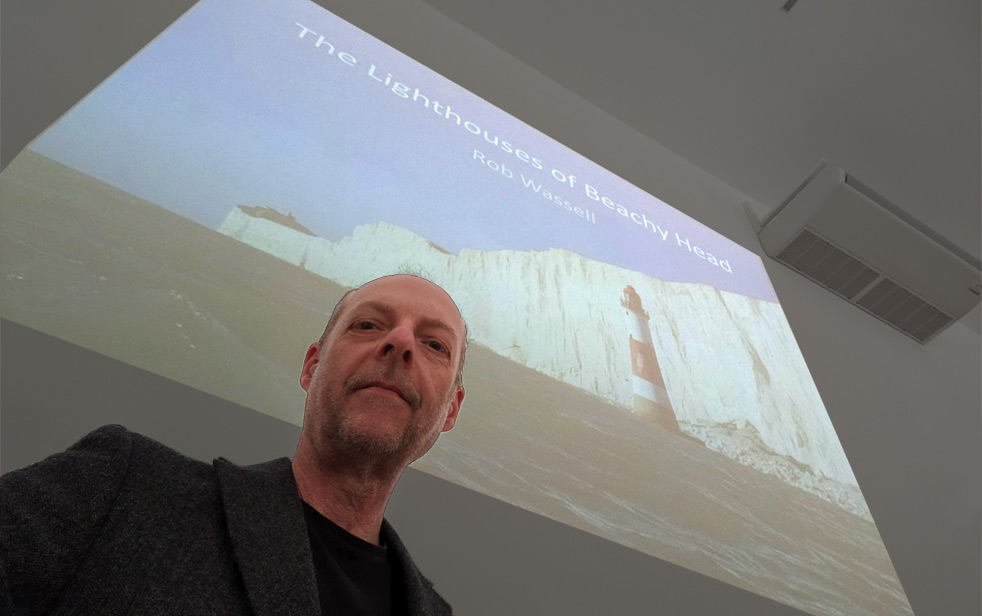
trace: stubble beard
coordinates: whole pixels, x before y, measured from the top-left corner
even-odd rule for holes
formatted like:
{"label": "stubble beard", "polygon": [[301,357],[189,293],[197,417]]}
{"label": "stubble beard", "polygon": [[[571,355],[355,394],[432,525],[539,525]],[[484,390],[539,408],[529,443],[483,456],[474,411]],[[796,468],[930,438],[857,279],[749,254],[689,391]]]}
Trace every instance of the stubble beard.
{"label": "stubble beard", "polygon": [[[413,420],[423,405],[421,397],[408,375],[390,366],[381,366],[358,373],[346,379],[339,391],[324,391],[325,401],[321,411],[324,415],[322,434],[323,442],[329,443],[341,459],[352,461],[359,460],[377,466],[405,466],[430,449],[439,433],[429,436],[425,434],[426,427]],[[358,426],[352,410],[346,406],[348,397],[370,383],[379,381],[396,385],[404,397],[411,416],[404,428],[383,433],[365,430]],[[390,408],[394,401],[381,396],[369,402],[372,412],[401,412]],[[448,396],[444,403],[450,401]]]}

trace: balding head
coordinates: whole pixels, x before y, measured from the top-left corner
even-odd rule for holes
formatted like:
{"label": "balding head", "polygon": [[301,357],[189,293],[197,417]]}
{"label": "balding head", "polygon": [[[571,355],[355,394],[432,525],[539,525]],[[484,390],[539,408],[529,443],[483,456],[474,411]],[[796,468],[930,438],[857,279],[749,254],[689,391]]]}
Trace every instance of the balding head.
{"label": "balding head", "polygon": [[463,330],[463,335],[458,347],[459,353],[459,362],[456,373],[456,382],[458,386],[462,385],[462,375],[468,343],[468,330],[467,325],[452,297],[443,288],[424,277],[414,274],[393,274],[374,279],[346,292],[337,303],[318,342],[321,348],[336,325],[352,295],[357,299],[357,293],[362,290],[377,282],[382,282],[388,279],[408,278],[415,279],[421,283],[427,283],[444,294],[455,307]]}
{"label": "balding head", "polygon": [[306,442],[320,460],[364,459],[387,472],[399,472],[432,447],[440,433],[453,428],[465,392],[460,380],[467,331],[457,306],[442,288],[418,276],[394,275],[376,279],[347,294],[338,304],[321,340],[308,349],[299,383],[308,392],[301,443]]}

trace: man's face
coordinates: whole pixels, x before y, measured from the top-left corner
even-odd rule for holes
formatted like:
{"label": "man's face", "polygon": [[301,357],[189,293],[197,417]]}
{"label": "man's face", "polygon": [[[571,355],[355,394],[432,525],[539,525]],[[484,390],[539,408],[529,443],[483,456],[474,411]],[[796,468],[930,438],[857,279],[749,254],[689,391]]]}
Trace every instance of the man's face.
{"label": "man's face", "polygon": [[456,379],[464,333],[462,318],[450,297],[437,285],[413,276],[389,276],[368,283],[347,296],[340,307],[336,323],[322,344],[314,343],[308,350],[301,375],[301,385],[308,393],[306,406],[304,432],[310,431],[315,448],[327,447],[351,455],[385,458],[405,465],[427,452],[441,432],[452,428],[465,392]]}

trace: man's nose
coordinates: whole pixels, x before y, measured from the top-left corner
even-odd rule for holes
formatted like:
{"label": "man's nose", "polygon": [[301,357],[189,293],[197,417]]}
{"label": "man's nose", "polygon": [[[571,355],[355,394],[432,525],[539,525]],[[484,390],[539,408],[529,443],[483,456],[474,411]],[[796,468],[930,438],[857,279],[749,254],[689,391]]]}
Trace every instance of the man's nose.
{"label": "man's nose", "polygon": [[403,326],[397,326],[390,330],[388,334],[383,341],[380,352],[382,357],[390,359],[398,359],[407,364],[412,362],[414,355],[415,338],[413,333],[410,328]]}

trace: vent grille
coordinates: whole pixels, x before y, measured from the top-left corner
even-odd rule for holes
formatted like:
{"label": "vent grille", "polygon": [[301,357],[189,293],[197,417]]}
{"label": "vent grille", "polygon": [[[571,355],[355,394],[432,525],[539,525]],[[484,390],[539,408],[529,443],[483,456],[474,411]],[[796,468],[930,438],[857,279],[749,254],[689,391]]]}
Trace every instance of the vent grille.
{"label": "vent grille", "polygon": [[857,302],[863,308],[919,340],[924,341],[952,321],[950,317],[887,278],[884,278]]}
{"label": "vent grille", "polygon": [[793,240],[784,250],[779,253],[777,258],[816,282],[851,301],[864,289],[879,277],[878,273],[863,264],[806,229]]}
{"label": "vent grille", "polygon": [[906,334],[923,343],[953,320],[950,316],[864,264],[807,229],[806,228],[777,255],[777,259],[826,288],[841,296]]}

